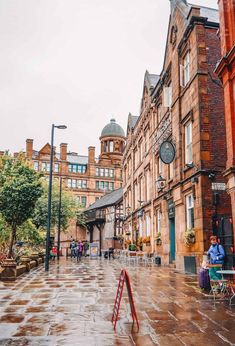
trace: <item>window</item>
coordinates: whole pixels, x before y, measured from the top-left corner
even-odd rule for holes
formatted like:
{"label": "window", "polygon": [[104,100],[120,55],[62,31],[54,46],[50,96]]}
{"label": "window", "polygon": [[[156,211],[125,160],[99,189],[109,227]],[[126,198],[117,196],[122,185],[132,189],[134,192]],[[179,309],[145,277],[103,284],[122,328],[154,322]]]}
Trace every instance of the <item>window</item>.
{"label": "window", "polygon": [[77,186],[77,181],[74,179],[72,179],[72,188],[76,188]]}
{"label": "window", "polygon": [[110,190],[114,190],[114,182],[110,182]]}
{"label": "window", "polygon": [[114,151],[114,145],[113,141],[110,141],[109,144],[109,151],[112,152]]}
{"label": "window", "polygon": [[161,210],[159,209],[157,209],[157,223],[156,232],[162,233],[161,232]]}
{"label": "window", "polygon": [[167,166],[169,166],[169,180],[173,179],[174,172],[173,163],[173,162]]}
{"label": "window", "polygon": [[182,87],[186,86],[190,79],[190,54],[188,51],[183,60],[183,65],[180,65],[180,83]]}
{"label": "window", "polygon": [[150,236],[151,230],[150,232],[150,227],[151,221],[149,213],[147,213],[146,216],[146,236]]}
{"label": "window", "polygon": [[114,177],[114,170],[112,169],[110,169],[110,177]]}
{"label": "window", "polygon": [[57,163],[55,163],[54,168],[54,172],[58,173],[59,171],[59,164]]}
{"label": "window", "polygon": [[189,164],[192,163],[192,122],[189,122],[185,127],[185,164]]}
{"label": "window", "polygon": [[142,219],[143,218],[139,217],[139,236],[142,237],[143,235],[143,230]]}
{"label": "window", "polygon": [[87,167],[86,165],[76,164],[69,164],[69,172],[78,173],[82,173],[82,174],[86,172],[86,167]]}
{"label": "window", "polygon": [[87,181],[85,180],[80,180],[80,178],[77,182],[77,186],[79,189],[83,189],[87,187]]}
{"label": "window", "polygon": [[72,186],[72,180],[70,179],[68,179],[68,188],[71,188]]}
{"label": "window", "polygon": [[163,163],[160,158],[159,156],[158,161],[158,175],[162,175],[163,171]]}
{"label": "window", "polygon": [[165,86],[163,90],[164,108],[165,107],[171,107],[172,103],[172,88],[171,83],[169,86]]}
{"label": "window", "polygon": [[47,162],[46,164],[46,162],[42,162],[42,170],[45,171],[46,171]]}
{"label": "window", "polygon": [[85,196],[81,196],[81,203],[83,207],[86,207],[87,201],[87,197]]}
{"label": "window", "polygon": [[139,142],[139,162],[142,162],[143,156],[142,143],[144,142],[140,141],[142,142]]}
{"label": "window", "polygon": [[104,176],[104,169],[102,168],[100,168],[100,176]]}
{"label": "window", "polygon": [[162,118],[162,106],[160,103],[157,108],[157,123],[161,123],[160,122]]}
{"label": "window", "polygon": [[37,171],[39,170],[39,165],[38,161],[34,161],[34,170]]}
{"label": "window", "polygon": [[100,168],[96,167],[96,176],[99,176],[99,169]]}
{"label": "window", "polygon": [[109,177],[109,169],[106,168],[105,171],[105,177]]}
{"label": "window", "polygon": [[109,183],[105,181],[104,184],[104,190],[109,190]]}
{"label": "window", "polygon": [[194,203],[193,194],[191,194],[186,196],[186,219],[187,229],[195,228],[194,227]]}

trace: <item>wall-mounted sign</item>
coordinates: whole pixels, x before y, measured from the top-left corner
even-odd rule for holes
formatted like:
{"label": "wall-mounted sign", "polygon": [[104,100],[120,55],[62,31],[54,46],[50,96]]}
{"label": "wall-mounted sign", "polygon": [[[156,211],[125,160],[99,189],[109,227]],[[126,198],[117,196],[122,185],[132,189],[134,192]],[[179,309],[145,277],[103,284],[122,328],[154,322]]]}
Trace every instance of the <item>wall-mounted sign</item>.
{"label": "wall-mounted sign", "polygon": [[172,133],[172,125],[171,114],[169,114],[166,119],[162,120],[161,123],[160,123],[156,133],[154,147],[154,152],[157,153],[162,142],[168,138]]}
{"label": "wall-mounted sign", "polygon": [[227,190],[226,189],[226,183],[212,183],[212,190],[223,191]]}
{"label": "wall-mounted sign", "polygon": [[172,163],[175,157],[175,148],[173,144],[169,141],[164,141],[161,145],[159,150],[159,154],[160,158],[165,164],[169,164]]}
{"label": "wall-mounted sign", "polygon": [[168,216],[170,219],[175,217],[175,202],[174,204],[173,200],[169,200],[171,201],[168,201]]}

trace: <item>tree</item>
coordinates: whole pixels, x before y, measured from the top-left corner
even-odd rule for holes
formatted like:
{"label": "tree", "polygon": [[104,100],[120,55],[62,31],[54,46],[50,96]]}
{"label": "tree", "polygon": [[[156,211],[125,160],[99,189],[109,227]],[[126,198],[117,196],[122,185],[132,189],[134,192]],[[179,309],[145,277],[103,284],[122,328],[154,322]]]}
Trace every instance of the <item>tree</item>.
{"label": "tree", "polygon": [[2,216],[11,229],[11,235],[9,247],[8,258],[12,258],[12,250],[16,237],[18,227],[28,220],[33,214],[36,202],[41,196],[43,191],[41,181],[41,175],[35,172],[24,159],[22,155],[20,155],[16,158],[6,154],[0,159],[0,212]]}
{"label": "tree", "polygon": [[[69,222],[73,219],[77,219],[81,224],[85,225],[84,213],[81,210],[81,205],[77,204],[77,203],[73,195],[67,190],[63,190],[61,198],[61,209],[60,216],[61,226],[61,230],[64,231],[68,228]],[[46,181],[44,184],[44,192],[42,196],[38,200],[36,204],[35,209],[33,216],[32,221],[38,229],[42,229],[46,230],[47,226],[48,206],[48,184]],[[51,215],[51,228],[54,228],[58,224],[59,208],[59,185],[57,181],[54,181],[53,184],[52,194]]]}

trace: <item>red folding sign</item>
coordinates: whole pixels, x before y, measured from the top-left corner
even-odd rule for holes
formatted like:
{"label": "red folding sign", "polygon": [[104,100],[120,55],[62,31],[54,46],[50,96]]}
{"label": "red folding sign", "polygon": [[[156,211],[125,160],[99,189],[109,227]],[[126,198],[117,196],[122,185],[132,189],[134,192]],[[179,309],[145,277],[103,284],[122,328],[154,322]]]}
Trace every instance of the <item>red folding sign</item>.
{"label": "red folding sign", "polygon": [[117,291],[114,305],[112,318],[112,322],[114,325],[114,330],[116,330],[116,324],[118,319],[118,315],[124,287],[124,283],[126,283],[126,284],[128,295],[131,311],[131,312],[133,323],[136,321],[138,329],[139,331],[139,324],[134,304],[134,302],[131,288],[130,279],[128,274],[124,268],[121,272],[119,280],[118,287]]}

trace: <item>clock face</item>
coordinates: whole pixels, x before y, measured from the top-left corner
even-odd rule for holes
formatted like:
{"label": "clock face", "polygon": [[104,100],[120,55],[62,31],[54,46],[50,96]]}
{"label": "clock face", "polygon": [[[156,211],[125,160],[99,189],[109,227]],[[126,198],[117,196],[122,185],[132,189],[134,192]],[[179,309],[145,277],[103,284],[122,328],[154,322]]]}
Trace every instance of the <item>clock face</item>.
{"label": "clock face", "polygon": [[161,144],[159,152],[160,158],[165,164],[169,164],[172,163],[175,157],[175,149],[172,143],[168,141],[165,141]]}

